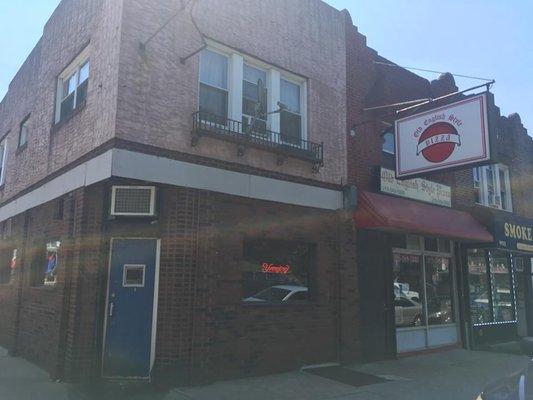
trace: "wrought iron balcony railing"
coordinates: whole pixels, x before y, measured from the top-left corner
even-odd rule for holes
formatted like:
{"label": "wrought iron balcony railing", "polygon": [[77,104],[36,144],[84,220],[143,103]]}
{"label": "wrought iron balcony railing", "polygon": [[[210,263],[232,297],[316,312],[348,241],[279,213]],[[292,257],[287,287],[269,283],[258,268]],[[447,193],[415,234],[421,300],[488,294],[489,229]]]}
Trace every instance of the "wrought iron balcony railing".
{"label": "wrought iron balcony railing", "polygon": [[241,122],[216,115],[208,112],[198,111],[193,114],[193,122],[192,143],[193,147],[203,135],[222,139],[234,142],[238,144],[238,154],[242,156],[247,146],[265,149],[277,154],[278,158],[278,163],[282,163],[285,157],[292,157],[308,161],[313,164],[313,170],[316,171],[323,165],[323,143],[316,143],[296,137],[274,132],[264,129],[260,126],[254,127]]}

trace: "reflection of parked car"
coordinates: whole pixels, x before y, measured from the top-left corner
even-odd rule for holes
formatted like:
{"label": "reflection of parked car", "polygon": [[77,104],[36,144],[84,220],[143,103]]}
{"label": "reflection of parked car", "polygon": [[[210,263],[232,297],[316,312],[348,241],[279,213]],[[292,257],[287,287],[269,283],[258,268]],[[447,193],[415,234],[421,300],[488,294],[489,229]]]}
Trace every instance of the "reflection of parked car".
{"label": "reflection of parked car", "polygon": [[394,293],[396,297],[399,297],[404,296],[408,298],[417,302],[420,302],[420,297],[418,292],[409,290],[409,285],[402,283],[395,282],[394,285]]}
{"label": "reflection of parked car", "polygon": [[300,301],[308,299],[308,288],[306,287],[290,285],[277,285],[265,289],[250,297],[243,299],[243,301],[252,302],[277,302]]}
{"label": "reflection of parked car", "polygon": [[416,301],[405,296],[395,297],[394,303],[395,307],[395,320],[397,326],[418,326],[422,325],[423,320],[422,315],[422,304]]}

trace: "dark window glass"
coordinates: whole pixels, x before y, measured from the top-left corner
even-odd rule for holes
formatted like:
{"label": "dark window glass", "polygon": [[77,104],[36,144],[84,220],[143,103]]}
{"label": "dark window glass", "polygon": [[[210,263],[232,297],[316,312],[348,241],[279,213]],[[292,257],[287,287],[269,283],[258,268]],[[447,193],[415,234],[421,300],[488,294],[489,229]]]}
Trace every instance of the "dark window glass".
{"label": "dark window glass", "polygon": [[72,115],[74,108],[75,92],[72,92],[61,102],[60,117],[61,120],[68,118]]}
{"label": "dark window glass", "polygon": [[292,113],[288,111],[281,111],[281,137],[283,142],[297,146],[301,146],[301,116],[297,114]]}
{"label": "dark window glass", "polygon": [[[210,114],[214,116],[206,116],[204,115],[202,119],[211,120],[217,117],[222,120],[228,117],[228,95],[227,91],[203,84],[200,84],[200,111]],[[218,122],[217,120],[212,122]]]}
{"label": "dark window glass", "polygon": [[19,137],[18,147],[22,147],[23,146],[27,143],[27,139],[29,127],[28,128],[29,122],[29,117],[28,117],[20,124],[20,128]]}
{"label": "dark window glass", "polygon": [[87,96],[88,80],[85,80],[84,82],[80,84],[77,90],[77,94],[76,107],[80,107],[85,103]]}
{"label": "dark window glass", "polygon": [[312,245],[304,243],[272,240],[253,240],[244,242],[244,255],[241,267],[243,282],[243,301],[250,303],[262,303],[267,302],[284,303],[309,300],[310,288],[310,271],[312,259]]}
{"label": "dark window glass", "polygon": [[425,251],[432,251],[436,252],[439,250],[438,247],[438,240],[435,238],[424,238],[424,247]]}
{"label": "dark window glass", "polygon": [[491,322],[492,318],[492,313],[490,307],[490,294],[487,270],[488,267],[486,259],[486,254],[484,250],[472,249],[474,250],[468,250],[468,274],[470,301],[471,319],[473,324]]}

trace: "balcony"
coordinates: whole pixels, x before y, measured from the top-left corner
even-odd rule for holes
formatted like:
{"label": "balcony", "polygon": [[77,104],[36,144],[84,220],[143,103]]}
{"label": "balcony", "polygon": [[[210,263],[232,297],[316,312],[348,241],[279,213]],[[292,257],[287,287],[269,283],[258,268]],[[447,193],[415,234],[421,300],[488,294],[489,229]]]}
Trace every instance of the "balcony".
{"label": "balcony", "polygon": [[242,156],[248,147],[260,148],[276,154],[277,158],[277,164],[281,165],[285,158],[297,158],[311,163],[313,172],[318,172],[319,168],[323,166],[323,143],[316,143],[280,133],[274,132],[258,127],[255,129],[245,125],[239,121],[233,120],[203,111],[193,112],[193,127],[191,143],[194,147],[202,136],[207,136],[236,143],[238,145],[237,150],[237,155]]}

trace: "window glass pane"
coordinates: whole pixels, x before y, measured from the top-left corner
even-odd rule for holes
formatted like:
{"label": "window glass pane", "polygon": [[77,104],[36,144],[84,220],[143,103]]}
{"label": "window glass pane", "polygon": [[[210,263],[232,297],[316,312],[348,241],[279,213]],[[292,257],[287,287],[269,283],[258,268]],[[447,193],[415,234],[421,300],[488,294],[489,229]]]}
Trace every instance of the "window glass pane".
{"label": "window glass pane", "polygon": [[46,248],[46,261],[44,277],[44,284],[46,285],[55,284],[57,279],[58,255],[61,242],[57,241],[47,243]]}
{"label": "window glass pane", "polygon": [[144,287],[145,269],[146,265],[134,265],[124,264],[123,281],[123,287]]}
{"label": "window glass pane", "polygon": [[484,250],[471,249],[473,250],[468,250],[467,256],[468,268],[468,274],[470,301],[471,319],[473,324],[491,322],[491,315],[489,293],[489,286],[487,272],[486,254]]}
{"label": "window glass pane", "polygon": [[451,251],[451,244],[450,240],[439,238],[438,241],[439,252],[450,253]]}
{"label": "window glass pane", "polygon": [[83,83],[83,82],[89,78],[89,74],[90,66],[89,62],[86,62],[81,68],[79,74],[79,84]]}
{"label": "window glass pane", "polygon": [[300,107],[300,86],[291,82],[281,79],[281,102],[289,109],[287,110],[298,114],[301,112]]}
{"label": "window glass pane", "polygon": [[511,285],[510,264],[509,254],[498,252],[491,252],[490,257],[491,264],[490,269],[492,285],[492,294],[494,321],[497,322],[510,321],[514,320],[514,314]]}
{"label": "window glass pane", "polygon": [[63,98],[67,97],[70,94],[74,92],[77,86],[77,73],[74,73],[74,74],[64,81]]}
{"label": "window glass pane", "polygon": [[280,123],[281,137],[283,142],[299,146],[301,145],[301,116],[287,111],[281,111]]}
{"label": "window glass pane", "polygon": [[448,258],[427,256],[425,259],[426,277],[426,294],[428,314],[428,321],[429,325],[436,325],[452,323],[455,321],[452,295],[453,291],[452,278],[450,270],[450,259]]}
{"label": "window glass pane", "polygon": [[265,72],[245,64],[244,67],[243,95],[243,114],[266,120],[267,106],[266,74]]}
{"label": "window glass pane", "polygon": [[383,145],[382,149],[383,151],[391,154],[395,154],[395,143],[394,134],[390,132],[388,132],[383,135]]}
{"label": "window glass pane", "polygon": [[228,58],[225,56],[209,50],[202,50],[200,58],[200,81],[205,84],[223,89],[228,89]]}
{"label": "window glass pane", "polygon": [[303,301],[308,300],[310,291],[309,284],[310,267],[312,254],[312,245],[302,243],[266,240],[254,240],[245,242],[244,247],[244,259],[241,266],[243,282],[243,301],[248,303],[277,302],[285,303],[299,300]]}
{"label": "window glass pane", "polygon": [[432,251],[437,252],[438,250],[438,240],[435,238],[424,238],[424,245],[425,251]]}
{"label": "window glass pane", "polygon": [[420,326],[425,325],[425,319],[423,315],[423,286],[421,262],[421,257],[416,255],[394,254],[393,259],[394,290],[395,298],[395,316],[396,326]]}
{"label": "window glass pane", "polygon": [[499,167],[499,176],[500,192],[501,204],[503,209],[508,210],[510,209],[510,205],[509,198],[507,191],[508,176],[507,171],[505,168]]}
{"label": "window glass pane", "polygon": [[406,248],[408,249],[415,250],[419,250],[420,248],[420,237],[415,235],[406,235]]}
{"label": "window glass pane", "polygon": [[474,184],[475,198],[475,202],[481,204],[482,202],[482,190],[481,175],[481,171],[480,167],[475,167],[477,168],[473,168],[473,178]]}
{"label": "window glass pane", "polygon": [[28,120],[27,120],[23,122],[20,127],[19,140],[19,144],[18,142],[19,147],[24,145],[27,141],[28,127]]}
{"label": "window glass pane", "polygon": [[60,111],[60,120],[63,120],[71,116],[74,109],[74,105],[75,93],[73,92],[61,102]]}
{"label": "window glass pane", "polygon": [[[200,86],[200,111],[211,114],[218,117],[227,118],[228,112],[228,95],[226,91],[202,84]],[[204,116],[203,119],[211,119],[207,116]]]}
{"label": "window glass pane", "polygon": [[0,169],[2,168],[3,164],[4,155],[5,151],[4,143],[0,144]]}

